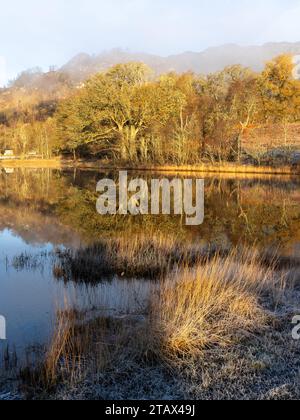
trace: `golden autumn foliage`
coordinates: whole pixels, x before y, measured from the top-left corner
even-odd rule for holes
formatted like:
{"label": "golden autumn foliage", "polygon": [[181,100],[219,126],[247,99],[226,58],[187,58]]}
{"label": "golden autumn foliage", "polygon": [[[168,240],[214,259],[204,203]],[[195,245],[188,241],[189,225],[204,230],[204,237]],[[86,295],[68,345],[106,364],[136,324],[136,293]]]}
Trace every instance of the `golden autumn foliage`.
{"label": "golden autumn foliage", "polygon": [[300,105],[300,81],[294,79],[293,75],[294,65],[292,56],[286,55],[282,55],[269,62],[260,77],[260,86],[264,102],[264,108],[267,119],[278,121],[293,122],[297,121],[299,117]]}

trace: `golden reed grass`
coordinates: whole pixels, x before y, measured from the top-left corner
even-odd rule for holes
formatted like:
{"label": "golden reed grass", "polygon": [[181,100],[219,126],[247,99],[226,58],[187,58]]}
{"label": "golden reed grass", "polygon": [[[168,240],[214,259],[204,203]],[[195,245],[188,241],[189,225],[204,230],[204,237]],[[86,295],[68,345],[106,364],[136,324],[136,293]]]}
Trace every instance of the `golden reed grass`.
{"label": "golden reed grass", "polygon": [[9,168],[49,168],[58,169],[69,168],[105,170],[127,170],[157,172],[166,172],[171,174],[178,173],[204,173],[245,175],[249,174],[256,175],[300,175],[300,170],[299,165],[265,166],[256,166],[247,164],[227,163],[220,163],[210,164],[206,163],[194,165],[183,165],[179,166],[175,165],[137,165],[135,166],[107,164],[97,160],[92,161],[84,160],[80,160],[76,161],[59,158],[49,159],[26,159],[0,161],[0,167]]}
{"label": "golden reed grass", "polygon": [[115,167],[111,165],[106,169],[127,170],[157,172],[166,172],[171,174],[178,173],[194,173],[233,174],[240,175],[238,174],[267,175],[300,175],[300,170],[299,165],[291,165],[257,166],[248,164],[228,163],[220,163],[210,164],[206,163],[194,165],[179,165],[181,166],[173,165],[138,165],[132,168],[117,166]]}
{"label": "golden reed grass", "polygon": [[282,290],[281,276],[275,273],[272,267],[266,268],[265,264],[260,263],[259,254],[255,251],[241,251],[235,250],[226,259],[217,255],[213,258],[193,268],[180,269],[168,276],[152,299],[150,318],[151,336],[154,340],[153,351],[158,351],[161,358],[172,362],[187,358],[196,357],[204,354],[205,350],[217,346],[225,346],[233,344],[236,340],[242,338],[266,325],[269,315],[262,304],[262,297],[267,294],[269,299],[274,299]]}

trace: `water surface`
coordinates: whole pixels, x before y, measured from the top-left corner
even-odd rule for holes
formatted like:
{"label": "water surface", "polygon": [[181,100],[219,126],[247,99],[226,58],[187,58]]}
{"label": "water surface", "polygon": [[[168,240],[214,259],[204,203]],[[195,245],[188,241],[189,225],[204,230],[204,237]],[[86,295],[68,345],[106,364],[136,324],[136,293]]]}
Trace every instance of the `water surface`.
{"label": "water surface", "polygon": [[[0,313],[7,319],[7,341],[0,342],[2,350],[8,345],[10,349],[16,348],[18,354],[23,354],[28,346],[46,343],[55,327],[56,312],[67,304],[80,310],[95,311],[111,314],[135,313],[147,301],[147,295],[151,282],[144,279],[99,278],[96,287],[72,282],[65,283],[56,279],[53,273],[53,255],[59,250],[88,246],[102,238],[123,235],[129,239],[132,234],[154,235],[156,231],[185,241],[200,244],[208,244],[216,248],[231,248],[238,244],[277,249],[284,255],[298,256],[300,248],[300,180],[291,178],[273,178],[239,179],[205,176],[205,220],[203,226],[187,228],[180,218],[171,216],[123,217],[112,218],[98,215],[96,211],[96,183],[103,177],[117,177],[116,173],[104,174],[99,172],[42,170],[20,170],[2,171],[0,175]],[[152,174],[142,174],[147,180]]]}

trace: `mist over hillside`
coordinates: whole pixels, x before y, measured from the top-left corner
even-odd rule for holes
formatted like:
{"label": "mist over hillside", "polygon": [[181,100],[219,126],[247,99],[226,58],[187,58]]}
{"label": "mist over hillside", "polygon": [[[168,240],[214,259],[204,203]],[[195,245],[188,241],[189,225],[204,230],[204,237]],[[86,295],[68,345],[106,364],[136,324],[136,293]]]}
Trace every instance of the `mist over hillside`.
{"label": "mist over hillside", "polygon": [[242,46],[231,44],[221,46],[207,49],[201,52],[186,52],[181,54],[164,57],[143,53],[133,53],[117,49],[106,52],[93,56],[83,53],[76,56],[60,69],[63,73],[67,73],[73,80],[81,81],[93,74],[104,70],[118,63],[134,61],[143,62],[151,67],[158,74],[171,71],[181,72],[192,71],[196,73],[207,74],[218,71],[229,65],[240,64],[246,67],[249,67],[256,71],[260,71],[263,69],[265,62],[281,54],[290,53],[294,55],[300,54],[300,42],[296,43],[286,43],[269,43],[262,46]]}
{"label": "mist over hillside", "polygon": [[93,75],[99,72],[104,71],[117,64],[131,62],[143,62],[149,66],[158,74],[174,71],[180,73],[191,71],[195,73],[204,75],[222,70],[227,66],[239,64],[245,67],[249,67],[255,71],[261,71],[266,62],[281,54],[291,54],[300,56],[300,42],[296,43],[281,43],[269,43],[262,46],[241,46],[233,44],[229,44],[217,47],[209,48],[201,52],[186,52],[181,54],[165,57],[144,53],[135,53],[119,49],[115,49],[95,55],[91,55],[81,52],[60,68],[51,68],[48,73],[44,73],[38,68],[32,69],[24,72],[18,76],[18,78],[10,83],[10,87],[22,88],[35,90],[56,96],[58,92],[64,94],[64,90],[81,83]]}

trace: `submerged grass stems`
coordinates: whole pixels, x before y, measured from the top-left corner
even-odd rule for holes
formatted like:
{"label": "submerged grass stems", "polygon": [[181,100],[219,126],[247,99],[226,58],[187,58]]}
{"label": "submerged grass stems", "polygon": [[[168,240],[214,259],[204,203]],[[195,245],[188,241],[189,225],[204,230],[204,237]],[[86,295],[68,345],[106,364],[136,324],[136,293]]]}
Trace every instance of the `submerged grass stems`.
{"label": "submerged grass stems", "polygon": [[32,255],[26,252],[14,257],[11,264],[14,269],[18,271],[29,270],[42,270],[44,267],[45,262],[48,257],[50,257],[50,253],[45,251],[35,255]]}
{"label": "submerged grass stems", "polygon": [[[217,255],[223,257],[230,256],[238,262],[247,259],[250,255],[243,255],[243,252],[233,252],[227,248],[218,249],[213,245],[204,245],[174,237],[167,237],[161,234],[154,235],[133,235],[129,237],[111,238],[104,238],[92,245],[74,250],[70,249],[57,252],[53,271],[54,277],[65,282],[72,281],[82,283],[97,284],[101,281],[117,276],[130,279],[135,278],[142,278],[160,280],[165,277],[172,271],[179,270],[183,267],[192,267],[198,264],[206,263]],[[295,267],[300,267],[300,259],[284,257],[279,258],[275,250],[266,250],[260,253],[252,254],[253,264],[264,265],[267,269],[270,265],[274,268],[281,269]]]}
{"label": "submerged grass stems", "polygon": [[104,239],[91,246],[73,251],[69,250],[58,253],[59,261],[54,268],[54,274],[58,279],[71,280],[80,282],[97,283],[104,277],[112,277],[116,275],[127,278],[143,278],[158,279],[168,273],[174,266],[185,262],[191,264],[195,262],[204,251],[199,246],[183,243],[174,238],[167,238],[163,235],[159,235],[152,237],[145,235],[136,235],[129,238],[108,239]]}
{"label": "submerged grass stems", "polygon": [[71,310],[59,312],[56,331],[42,367],[32,375],[27,375],[26,381],[33,386],[34,381],[40,383],[40,389],[50,389],[65,384],[74,385],[90,375],[107,372],[113,376],[133,362],[143,366],[151,365],[175,368],[192,365],[195,360],[199,364],[209,349],[231,347],[252,334],[263,330],[272,318],[277,304],[284,289],[283,274],[275,271],[272,265],[267,269],[256,251],[247,250],[242,252],[236,250],[227,256],[216,255],[192,267],[188,264],[171,271],[163,281],[154,284],[149,297],[147,314],[145,318],[130,317],[100,318],[87,322],[83,315]]}

